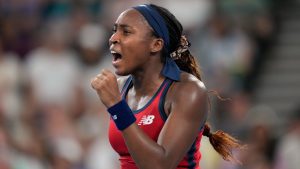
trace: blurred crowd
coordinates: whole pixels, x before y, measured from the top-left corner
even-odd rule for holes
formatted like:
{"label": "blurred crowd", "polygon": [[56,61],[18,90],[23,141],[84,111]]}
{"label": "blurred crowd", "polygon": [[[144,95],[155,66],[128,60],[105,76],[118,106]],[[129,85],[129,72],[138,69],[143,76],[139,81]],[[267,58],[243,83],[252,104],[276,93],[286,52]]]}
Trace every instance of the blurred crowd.
{"label": "blurred crowd", "polygon": [[[273,110],[269,107],[253,104],[252,94],[255,90],[256,78],[259,74],[267,52],[272,48],[272,40],[277,29],[274,17],[274,2],[269,0],[194,0],[176,1],[172,0],[158,1],[108,0],[0,0],[0,169],[118,169],[118,158],[108,143],[107,130],[109,119],[105,109],[90,86],[90,79],[97,74],[104,68],[112,70],[111,59],[108,49],[108,39],[111,33],[113,23],[120,12],[129,7],[146,2],[152,2],[168,8],[182,22],[186,34],[192,44],[191,51],[199,62],[202,72],[203,79],[210,91],[211,107],[209,122],[214,129],[221,129],[233,135],[249,146],[245,152],[236,152],[236,156],[244,165],[225,163],[211,148],[206,139],[203,140],[201,151],[203,152],[202,168],[219,169],[295,169],[299,166],[299,158],[297,154],[300,150],[300,109],[295,113],[295,117],[285,129],[284,135],[279,135],[274,127],[279,120]],[[230,97],[230,101],[225,100]]]}

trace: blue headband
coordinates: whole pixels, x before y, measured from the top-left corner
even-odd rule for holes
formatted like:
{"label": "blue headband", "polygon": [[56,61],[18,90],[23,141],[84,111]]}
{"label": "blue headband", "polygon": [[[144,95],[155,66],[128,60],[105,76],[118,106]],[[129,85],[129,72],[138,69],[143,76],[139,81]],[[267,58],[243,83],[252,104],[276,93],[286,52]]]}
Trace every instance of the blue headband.
{"label": "blue headband", "polygon": [[180,80],[180,72],[181,72],[179,68],[173,59],[169,57],[170,51],[170,47],[169,34],[167,26],[164,19],[159,13],[159,12],[149,5],[138,5],[140,6],[132,7],[141,13],[147,21],[148,23],[153,29],[157,36],[163,39],[164,41],[164,50],[166,51],[167,55],[165,64],[161,73],[166,77],[167,77],[173,80],[178,81]]}

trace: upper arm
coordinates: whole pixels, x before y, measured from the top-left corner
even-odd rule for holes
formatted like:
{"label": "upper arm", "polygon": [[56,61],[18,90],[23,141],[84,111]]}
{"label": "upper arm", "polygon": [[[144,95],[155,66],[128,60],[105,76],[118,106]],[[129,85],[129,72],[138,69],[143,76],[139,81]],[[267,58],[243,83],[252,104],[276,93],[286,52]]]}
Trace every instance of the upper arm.
{"label": "upper arm", "polygon": [[172,95],[171,102],[171,106],[168,118],[160,134],[158,139],[158,143],[164,148],[165,152],[174,163],[173,165],[177,165],[182,159],[193,143],[199,132],[200,128],[204,123],[206,119],[207,107],[207,93],[205,88],[202,82],[198,80],[194,81],[185,82],[181,85],[174,87],[172,91],[177,91]]}

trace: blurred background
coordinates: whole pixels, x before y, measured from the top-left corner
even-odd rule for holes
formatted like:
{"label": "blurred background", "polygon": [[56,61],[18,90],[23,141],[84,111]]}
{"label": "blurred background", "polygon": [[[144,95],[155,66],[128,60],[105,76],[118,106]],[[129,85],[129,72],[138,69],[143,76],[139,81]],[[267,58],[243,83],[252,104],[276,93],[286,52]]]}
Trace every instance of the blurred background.
{"label": "blurred background", "polygon": [[[103,106],[90,86],[90,79],[104,68],[113,70],[108,49],[108,39],[111,34],[112,26],[118,15],[129,7],[147,2],[151,2],[168,8],[182,23],[186,34],[192,44],[191,51],[198,60],[201,67],[203,80],[211,92],[210,97],[212,108],[208,119],[214,131],[221,129],[231,134],[249,146],[246,152],[233,152],[244,165],[232,164],[224,161],[211,147],[206,138],[203,139],[201,148],[202,154],[201,167],[205,169],[299,169],[300,161],[300,80],[300,0],[174,0],[154,1],[114,0],[0,0],[0,169],[118,169],[118,157],[108,143],[107,130],[109,118]],[[218,99],[214,91],[224,98],[230,98],[231,102]]]}

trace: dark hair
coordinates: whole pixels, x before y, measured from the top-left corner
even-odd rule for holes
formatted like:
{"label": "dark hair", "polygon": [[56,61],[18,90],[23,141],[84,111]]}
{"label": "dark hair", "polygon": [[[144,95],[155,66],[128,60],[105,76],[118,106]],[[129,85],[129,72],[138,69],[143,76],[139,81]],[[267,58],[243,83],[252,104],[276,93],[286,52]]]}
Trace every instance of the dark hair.
{"label": "dark hair", "polygon": [[[203,134],[209,138],[211,144],[218,153],[222,156],[224,160],[231,161],[237,161],[233,156],[233,149],[242,149],[244,146],[240,144],[238,140],[228,134],[224,132],[219,130],[214,133],[211,133],[209,125],[205,123]],[[162,7],[152,4],[149,5],[156,9],[164,19],[166,23],[169,32],[170,42],[170,51],[172,52],[176,50],[180,45],[183,28],[181,24],[173,14],[168,10]],[[201,80],[200,69],[194,56],[193,57],[188,49],[187,51],[183,52],[181,57],[175,61],[179,68],[184,71],[192,74]],[[165,55],[162,55],[162,56],[164,60]]]}
{"label": "dark hair", "polygon": [[[169,51],[172,52],[176,50],[180,45],[181,38],[183,30],[183,28],[181,24],[173,14],[168,10],[162,7],[152,4],[150,4],[150,6],[156,9],[164,19],[166,23],[169,33],[170,43],[170,47]],[[195,57],[193,57],[189,51],[188,49],[187,51],[183,52],[182,55],[181,59],[176,59],[175,61],[179,68],[184,71],[192,74],[201,80],[201,77],[199,65],[198,65],[196,60]],[[163,54],[162,58],[163,62],[165,60],[164,56]]]}

